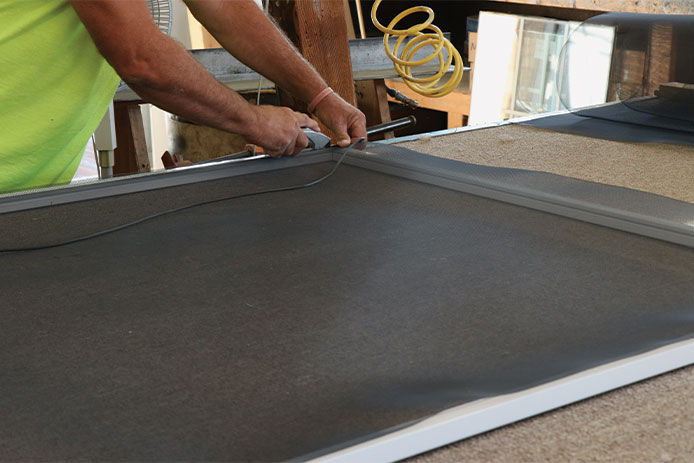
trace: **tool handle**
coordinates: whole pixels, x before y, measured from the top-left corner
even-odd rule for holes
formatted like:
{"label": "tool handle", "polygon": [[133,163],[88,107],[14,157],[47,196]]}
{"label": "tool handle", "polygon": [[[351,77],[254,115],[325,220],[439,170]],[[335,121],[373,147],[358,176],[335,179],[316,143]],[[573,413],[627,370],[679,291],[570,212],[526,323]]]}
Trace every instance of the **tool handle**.
{"label": "tool handle", "polygon": [[307,136],[309,143],[308,147],[315,150],[320,149],[327,148],[330,144],[330,137],[320,132],[317,132],[311,129],[307,128],[302,128],[303,132]]}
{"label": "tool handle", "polygon": [[416,118],[411,115],[406,117],[392,121],[379,124],[372,126],[367,128],[367,136],[376,135],[385,132],[390,131],[401,128],[416,124]]}

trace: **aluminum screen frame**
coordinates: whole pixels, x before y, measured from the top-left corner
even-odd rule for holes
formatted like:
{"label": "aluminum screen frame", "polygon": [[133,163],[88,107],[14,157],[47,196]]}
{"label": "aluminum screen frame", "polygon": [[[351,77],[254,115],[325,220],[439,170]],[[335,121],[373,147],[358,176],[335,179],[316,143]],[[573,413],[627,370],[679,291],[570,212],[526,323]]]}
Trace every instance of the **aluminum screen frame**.
{"label": "aluminum screen frame", "polygon": [[[663,197],[658,195],[541,172],[507,168],[482,166],[423,154],[406,149],[385,144],[371,144],[363,151],[351,151],[345,163],[405,178],[538,210],[678,244],[694,247],[694,204]],[[627,200],[633,204],[626,205]]]}
{"label": "aluminum screen frame", "polygon": [[694,340],[680,342],[642,354],[596,367],[570,376],[519,392],[476,401],[451,408],[404,429],[325,455],[308,460],[314,463],[333,463],[394,462],[441,447],[568,405],[684,367],[694,364]]}
{"label": "aluminum screen frame", "polygon": [[345,153],[344,163],[400,177],[538,210],[678,244],[694,247],[694,204],[625,188],[595,183],[548,173],[507,168],[483,166],[445,159],[386,144],[369,143],[363,150],[332,148],[304,153],[296,158],[273,159],[258,157],[240,160],[221,161],[160,172],[119,178],[89,184],[71,185],[41,190],[0,195],[0,214],[109,196],[113,196],[248,174],[318,163],[331,159],[337,162]]}

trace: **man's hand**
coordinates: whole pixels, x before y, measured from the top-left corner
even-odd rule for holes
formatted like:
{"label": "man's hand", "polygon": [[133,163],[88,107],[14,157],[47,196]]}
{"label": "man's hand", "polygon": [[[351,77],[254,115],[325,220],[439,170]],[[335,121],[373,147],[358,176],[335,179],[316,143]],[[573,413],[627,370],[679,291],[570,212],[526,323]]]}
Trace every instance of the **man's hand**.
{"label": "man's hand", "polygon": [[[194,15],[231,54],[299,99],[308,103],[326,86],[325,82],[304,58],[300,56],[284,35],[265,15],[252,0],[184,0]],[[335,134],[338,146],[346,146],[350,144],[350,138],[354,140],[366,136],[364,115],[337,95],[333,94],[321,101],[315,112],[322,122]]]}
{"label": "man's hand", "polygon": [[279,157],[285,155],[294,156],[308,146],[308,140],[301,128],[306,127],[318,131],[319,127],[317,123],[305,114],[296,112],[286,107],[268,106],[255,106],[256,123],[250,126],[243,134],[249,142],[263,147],[266,153],[273,157]]}
{"label": "man's hand", "polygon": [[336,144],[343,147],[347,146],[360,138],[366,139],[366,119],[364,114],[356,108],[348,103],[337,94],[333,93],[318,104],[314,112],[317,117],[334,133]]}

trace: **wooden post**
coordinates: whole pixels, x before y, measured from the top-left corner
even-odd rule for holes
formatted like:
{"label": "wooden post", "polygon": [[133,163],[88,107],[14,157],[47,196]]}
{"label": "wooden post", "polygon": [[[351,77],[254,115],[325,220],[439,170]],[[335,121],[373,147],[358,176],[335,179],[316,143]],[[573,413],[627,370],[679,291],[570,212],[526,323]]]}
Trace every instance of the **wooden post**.
{"label": "wooden post", "polygon": [[[302,54],[333,89],[348,102],[352,104],[356,103],[350,53],[342,1],[326,0],[272,0],[270,4],[270,14]],[[296,110],[306,110],[306,102],[300,102],[279,88],[280,102]]]}
{"label": "wooden post", "polygon": [[117,147],[114,153],[115,162],[114,167],[114,175],[123,175],[150,171],[150,167],[149,156],[147,150],[142,116],[139,105],[141,102],[114,102],[114,116],[116,127]]}
{"label": "wooden post", "polygon": [[[368,80],[355,82],[355,88],[357,100],[357,105],[361,111],[365,114],[367,127],[391,121],[390,111],[388,101],[388,96],[384,79],[377,79],[375,80]],[[394,138],[394,132],[390,131],[384,133],[381,137],[377,136],[368,138],[371,140],[376,140],[382,138]]]}

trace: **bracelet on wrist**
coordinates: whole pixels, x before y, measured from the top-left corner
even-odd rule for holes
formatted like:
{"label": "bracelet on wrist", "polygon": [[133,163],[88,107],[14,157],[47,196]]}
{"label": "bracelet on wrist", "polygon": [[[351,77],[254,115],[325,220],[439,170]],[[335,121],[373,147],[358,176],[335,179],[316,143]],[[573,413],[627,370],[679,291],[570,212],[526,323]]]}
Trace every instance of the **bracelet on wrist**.
{"label": "bracelet on wrist", "polygon": [[327,87],[316,95],[308,106],[307,112],[311,114],[314,112],[319,103],[331,94],[335,92],[333,90],[331,87]]}

